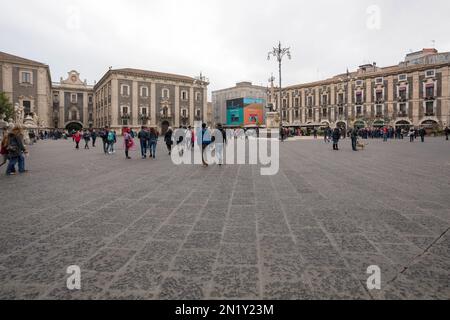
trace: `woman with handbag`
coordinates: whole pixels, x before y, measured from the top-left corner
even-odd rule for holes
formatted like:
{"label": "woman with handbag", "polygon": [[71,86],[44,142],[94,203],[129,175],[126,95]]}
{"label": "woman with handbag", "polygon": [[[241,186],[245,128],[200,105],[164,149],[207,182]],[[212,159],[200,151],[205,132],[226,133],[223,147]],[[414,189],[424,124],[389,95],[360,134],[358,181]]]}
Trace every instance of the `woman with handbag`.
{"label": "woman with handbag", "polygon": [[130,129],[127,129],[124,133],[124,143],[126,159],[131,159],[131,157],[129,157],[129,151],[134,145],[134,141],[132,136],[130,133]]}

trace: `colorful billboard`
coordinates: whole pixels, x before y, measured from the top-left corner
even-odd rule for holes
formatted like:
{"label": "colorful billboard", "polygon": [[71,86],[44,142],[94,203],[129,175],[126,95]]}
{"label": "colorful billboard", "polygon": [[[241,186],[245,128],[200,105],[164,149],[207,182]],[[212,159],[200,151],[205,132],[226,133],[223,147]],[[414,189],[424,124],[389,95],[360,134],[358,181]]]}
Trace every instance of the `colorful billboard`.
{"label": "colorful billboard", "polygon": [[265,99],[244,98],[239,99],[227,100],[227,125],[232,126],[241,126],[262,125],[264,122],[264,109]]}

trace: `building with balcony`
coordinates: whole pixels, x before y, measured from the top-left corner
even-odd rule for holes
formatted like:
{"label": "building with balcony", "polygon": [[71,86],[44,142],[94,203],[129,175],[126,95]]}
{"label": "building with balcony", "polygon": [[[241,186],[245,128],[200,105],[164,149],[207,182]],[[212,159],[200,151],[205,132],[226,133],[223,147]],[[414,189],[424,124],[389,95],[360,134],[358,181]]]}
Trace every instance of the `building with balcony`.
{"label": "building with balcony", "polygon": [[444,127],[450,124],[450,53],[440,53],[433,49],[425,49],[407,55],[404,61],[395,66],[385,67],[378,67],[376,63],[363,65],[356,71],[338,75],[325,80],[312,83],[300,84],[283,88],[281,99],[278,95],[278,89],[273,86],[268,91],[268,100],[278,111],[280,104],[285,126],[313,127],[336,126],[345,128],[350,127],[379,127],[387,125],[395,127],[401,126]]}
{"label": "building with balcony", "polygon": [[101,127],[108,126],[121,132],[121,128],[126,127],[137,129],[143,125],[157,127],[163,134],[168,127],[193,126],[195,121],[202,121],[207,113],[207,87],[209,83],[206,78],[202,76],[195,78],[179,75],[127,68],[128,69],[110,69],[94,87],[94,127]]}

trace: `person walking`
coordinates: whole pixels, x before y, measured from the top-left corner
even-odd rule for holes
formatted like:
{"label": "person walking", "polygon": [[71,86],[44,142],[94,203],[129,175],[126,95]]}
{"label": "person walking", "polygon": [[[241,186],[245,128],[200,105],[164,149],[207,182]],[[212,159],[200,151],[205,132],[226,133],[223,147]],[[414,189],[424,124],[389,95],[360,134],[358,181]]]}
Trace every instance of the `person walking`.
{"label": "person walking", "polygon": [[450,140],[449,139],[450,131],[450,129],[447,125],[446,128],[444,130],[445,138],[446,136],[446,141]]}
{"label": "person walking", "polygon": [[2,158],[0,163],[0,167],[7,163],[7,157],[8,151],[7,153],[8,139],[8,135],[5,129],[4,134],[4,135],[1,141],[0,155]]}
{"label": "person walking", "polygon": [[115,131],[111,130],[108,133],[107,139],[108,143],[108,153],[111,154],[115,153],[114,146],[114,145],[117,141],[117,139]]}
{"label": "person walking", "polygon": [[6,141],[4,142],[6,145],[7,158],[9,161],[7,166],[6,175],[16,175],[15,165],[18,164],[19,173],[24,173],[28,171],[25,168],[25,163],[24,154],[27,154],[28,152],[25,147],[23,141],[23,134],[21,128],[16,126],[9,134]]}
{"label": "person walking", "polygon": [[164,137],[164,140],[166,144],[169,156],[170,154],[171,156],[171,151],[173,143],[172,139],[173,131],[171,127],[169,127],[167,132],[166,133]]}
{"label": "person walking", "polygon": [[318,132],[316,128],[315,129],[314,127],[313,132],[314,139],[317,139],[318,137]]}
{"label": "person walking", "polygon": [[339,150],[338,145],[341,135],[340,129],[336,127],[333,132],[332,134],[333,146],[333,150]]}
{"label": "person walking", "polygon": [[109,135],[108,127],[105,127],[100,133],[100,137],[101,137],[103,144],[103,150],[105,154],[108,154],[109,145],[108,144],[108,133]]}
{"label": "person walking", "polygon": [[425,136],[426,134],[426,130],[424,128],[420,128],[419,131],[420,139],[421,137],[421,142],[424,143]]}
{"label": "person walking", "polygon": [[131,157],[129,155],[129,151],[134,145],[134,141],[133,137],[130,132],[130,129],[126,129],[124,132],[124,147],[125,151],[126,159],[131,159]]}
{"label": "person walking", "polygon": [[205,150],[211,143],[212,138],[210,130],[208,129],[206,124],[204,123],[203,122],[202,127],[200,134],[197,135],[198,139],[197,144],[201,145],[202,151],[202,162],[204,167],[205,167],[209,166],[205,159]]}
{"label": "person walking", "polygon": [[79,149],[79,144],[81,140],[81,133],[79,131],[75,131],[77,132],[73,135],[73,139],[76,144],[75,148],[78,149]]}
{"label": "person walking", "polygon": [[223,163],[223,147],[225,143],[226,145],[227,139],[226,133],[223,128],[222,124],[217,124],[217,129],[213,138],[214,139],[215,147],[215,153],[217,162],[220,167]]}
{"label": "person walking", "polygon": [[85,145],[84,149],[89,149],[89,146],[88,145],[90,141],[90,135],[89,131],[85,130],[84,130],[83,134],[83,138],[85,142]]}
{"label": "person walking", "polygon": [[95,130],[96,129],[92,130],[91,136],[92,140],[92,147],[95,147],[95,143],[97,138],[97,134]]}
{"label": "person walking", "polygon": [[357,128],[355,126],[351,132],[351,136],[352,150],[354,151],[358,151],[357,148],[358,132]]}
{"label": "person walking", "polygon": [[155,128],[150,128],[148,139],[149,138],[148,144],[149,146],[149,151],[150,153],[149,158],[157,159],[156,158],[156,149],[158,138],[158,134]]}
{"label": "person walking", "polygon": [[145,127],[143,126],[142,125],[141,129],[138,134],[138,138],[140,142],[140,146],[142,159],[146,159],[147,155],[148,141],[148,133]]}
{"label": "person walking", "polygon": [[409,131],[410,142],[414,142],[415,138],[415,131],[414,127],[411,127]]}
{"label": "person walking", "polygon": [[382,129],[383,137],[383,141],[386,142],[387,142],[388,138],[388,128],[386,126]]}

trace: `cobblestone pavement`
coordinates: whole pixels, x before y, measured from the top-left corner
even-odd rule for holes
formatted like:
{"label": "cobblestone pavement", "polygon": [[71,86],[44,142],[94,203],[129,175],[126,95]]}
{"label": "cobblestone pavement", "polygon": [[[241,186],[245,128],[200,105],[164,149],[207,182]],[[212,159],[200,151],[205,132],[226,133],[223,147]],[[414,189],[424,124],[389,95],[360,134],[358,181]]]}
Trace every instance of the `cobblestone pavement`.
{"label": "cobblestone pavement", "polygon": [[[428,139],[424,144],[405,141],[372,141],[364,152],[352,153],[349,140],[342,142],[341,151],[335,152],[321,141],[296,141],[281,143],[281,166],[277,176],[263,177],[257,166],[174,166],[160,143],[158,160],[141,160],[136,151],[127,162],[122,151],[110,156],[103,155],[99,148],[74,151],[71,141],[45,141],[31,147],[27,165],[31,171],[24,176],[0,177],[0,298],[9,299],[449,299],[450,238],[450,144],[440,139]],[[69,291],[66,287],[66,268],[71,265],[81,266],[81,291]],[[368,290],[366,268],[377,264],[381,269],[381,290]]]}

